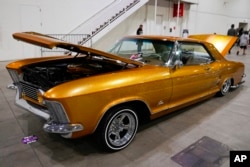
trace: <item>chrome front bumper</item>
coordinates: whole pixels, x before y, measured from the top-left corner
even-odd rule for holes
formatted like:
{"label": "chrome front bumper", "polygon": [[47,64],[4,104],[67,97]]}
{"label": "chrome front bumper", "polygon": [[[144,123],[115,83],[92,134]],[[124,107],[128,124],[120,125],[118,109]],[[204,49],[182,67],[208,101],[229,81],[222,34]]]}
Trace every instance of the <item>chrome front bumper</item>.
{"label": "chrome front bumper", "polygon": [[66,134],[79,131],[83,130],[83,126],[80,124],[61,124],[55,123],[52,121],[48,121],[48,122],[44,124],[43,128],[46,132],[53,133]]}
{"label": "chrome front bumper", "polygon": [[21,98],[20,97],[20,93],[18,89],[15,85],[12,84],[7,86],[8,89],[16,90],[15,104],[19,107],[24,109],[32,113],[41,117],[46,120],[47,120],[47,123],[44,124],[43,128],[46,132],[53,133],[57,133],[62,135],[62,137],[69,138],[71,137],[72,132],[75,132],[80,131],[84,129],[83,125],[79,124],[72,124],[68,123],[62,124],[53,122],[53,120],[51,120],[51,118],[49,110],[43,109],[39,109],[34,107],[28,103],[27,102],[27,101]]}

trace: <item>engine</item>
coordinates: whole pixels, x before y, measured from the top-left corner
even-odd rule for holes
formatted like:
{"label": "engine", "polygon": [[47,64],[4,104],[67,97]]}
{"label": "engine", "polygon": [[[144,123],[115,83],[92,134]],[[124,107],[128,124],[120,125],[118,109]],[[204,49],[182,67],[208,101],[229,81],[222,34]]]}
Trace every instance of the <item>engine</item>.
{"label": "engine", "polygon": [[56,64],[58,65],[48,66],[43,66],[25,67],[23,70],[23,81],[27,82],[33,85],[35,85],[43,89],[44,90],[46,90],[56,85],[69,81],[81,78],[90,76],[100,72],[102,67],[97,65],[95,66],[92,65],[91,68],[84,67],[82,64]]}
{"label": "engine", "polygon": [[76,59],[72,58],[65,60],[64,59],[34,64],[27,66],[22,69],[23,75],[23,80],[25,83],[45,91],[56,85],[73,80],[79,79],[80,78],[89,77],[93,75],[110,72],[127,69],[128,68],[133,68],[138,67],[132,64],[128,64],[123,62],[107,58],[101,57],[93,56],[89,59],[84,57]]}

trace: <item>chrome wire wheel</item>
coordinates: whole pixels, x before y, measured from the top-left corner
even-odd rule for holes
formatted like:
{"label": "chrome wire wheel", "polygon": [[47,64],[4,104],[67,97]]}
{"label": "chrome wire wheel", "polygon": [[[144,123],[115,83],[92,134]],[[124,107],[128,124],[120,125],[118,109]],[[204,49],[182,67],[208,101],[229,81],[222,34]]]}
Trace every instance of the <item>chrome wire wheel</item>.
{"label": "chrome wire wheel", "polygon": [[112,109],[103,119],[100,125],[99,132],[99,139],[100,143],[105,149],[106,150],[113,151],[117,151],[122,149],[128,146],[134,138],[136,134],[138,127],[138,117],[136,113],[132,108],[127,107],[124,107],[120,108]]}

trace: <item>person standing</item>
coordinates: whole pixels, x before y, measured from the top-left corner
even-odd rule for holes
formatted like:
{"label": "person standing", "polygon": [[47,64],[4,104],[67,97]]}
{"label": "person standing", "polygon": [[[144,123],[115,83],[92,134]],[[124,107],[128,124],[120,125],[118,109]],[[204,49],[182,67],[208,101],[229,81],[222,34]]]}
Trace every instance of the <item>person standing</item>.
{"label": "person standing", "polygon": [[[137,52],[141,54],[142,47],[143,43],[141,40],[138,40],[136,44],[137,44]],[[136,32],[137,35],[142,35],[143,33],[143,26],[144,25],[140,24]]]}
{"label": "person standing", "polygon": [[137,35],[142,35],[143,33],[143,25],[141,24],[140,23],[139,27],[136,32]]}
{"label": "person standing", "polygon": [[240,36],[239,41],[239,48],[237,52],[237,55],[239,55],[240,49],[243,50],[243,55],[246,55],[246,50],[248,46],[249,42],[249,38],[248,31],[244,31],[242,35]]}
{"label": "person standing", "polygon": [[237,46],[240,46],[240,38],[243,33],[243,28],[239,28],[238,31],[237,35],[238,37]]}
{"label": "person standing", "polygon": [[[230,29],[228,29],[227,34],[229,36],[237,36],[237,33],[235,29],[234,28],[234,24],[232,24]],[[230,47],[229,54],[231,53],[231,49]]]}

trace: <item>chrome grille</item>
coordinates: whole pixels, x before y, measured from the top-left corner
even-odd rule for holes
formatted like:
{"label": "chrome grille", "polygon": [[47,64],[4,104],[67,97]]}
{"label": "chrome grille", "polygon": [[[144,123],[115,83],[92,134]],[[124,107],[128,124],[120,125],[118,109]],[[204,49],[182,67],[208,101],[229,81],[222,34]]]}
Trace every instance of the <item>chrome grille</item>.
{"label": "chrome grille", "polygon": [[22,87],[23,92],[26,96],[35,100],[38,100],[37,93],[38,87],[25,82],[23,82],[21,81],[20,83]]}

